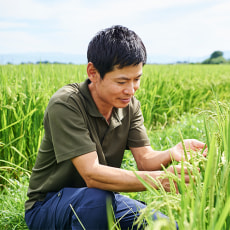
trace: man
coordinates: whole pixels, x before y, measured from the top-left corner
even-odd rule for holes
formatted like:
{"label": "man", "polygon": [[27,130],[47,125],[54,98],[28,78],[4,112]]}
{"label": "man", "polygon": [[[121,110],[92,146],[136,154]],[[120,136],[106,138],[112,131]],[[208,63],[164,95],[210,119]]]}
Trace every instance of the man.
{"label": "man", "polygon": [[[120,168],[125,149],[130,149],[140,170],[135,173],[147,181],[148,176],[160,181],[164,188],[169,191],[169,180],[160,178],[164,173],[160,164],[167,166],[173,159],[179,161],[184,157],[181,143],[166,151],[156,151],[151,148],[144,125],[139,101],[134,97],[134,93],[139,87],[142,74],[142,68],[146,62],[146,50],[140,38],[133,31],[121,26],[114,26],[98,33],[89,43],[87,55],[88,59],[87,72],[88,78],[84,83],[67,85],[56,92],[51,98],[44,115],[44,124],[45,132],[31,176],[28,192],[28,199],[25,204],[26,211],[25,218],[29,229],[108,229],[106,202],[110,199],[115,217],[122,229],[135,229],[134,222],[138,216],[139,210],[145,208],[144,204],[121,195],[117,192],[142,191],[146,189],[132,171],[125,170]],[[204,143],[194,140],[185,140],[186,147],[195,150],[204,148]],[[189,176],[185,175],[186,183],[189,183]],[[180,174],[181,168],[177,166],[178,174]],[[167,169],[173,172],[172,166]],[[154,214],[153,219],[158,217]]]}

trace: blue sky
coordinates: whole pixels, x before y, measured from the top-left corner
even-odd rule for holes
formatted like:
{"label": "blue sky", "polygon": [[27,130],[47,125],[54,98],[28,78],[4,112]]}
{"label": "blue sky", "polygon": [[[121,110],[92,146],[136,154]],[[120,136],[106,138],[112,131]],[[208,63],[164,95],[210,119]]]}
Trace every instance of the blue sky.
{"label": "blue sky", "polygon": [[200,57],[211,54],[214,50],[230,51],[230,0],[137,0],[61,0],[0,0],[0,54],[23,53],[37,52],[44,53],[52,52],[57,53],[80,54],[86,54],[87,47],[90,40],[99,30],[117,24],[123,25],[133,30],[141,37],[145,44],[149,54],[153,55],[187,57]]}

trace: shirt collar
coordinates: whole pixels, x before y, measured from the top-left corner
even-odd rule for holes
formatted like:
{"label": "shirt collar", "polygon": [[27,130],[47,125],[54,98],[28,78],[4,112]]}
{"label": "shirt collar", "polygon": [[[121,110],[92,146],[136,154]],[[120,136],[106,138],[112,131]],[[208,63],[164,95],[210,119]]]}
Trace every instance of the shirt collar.
{"label": "shirt collar", "polygon": [[[88,85],[90,82],[89,78],[88,80],[87,78],[85,81],[79,84],[79,89],[83,96],[85,100],[86,104],[86,112],[90,115],[94,117],[99,117],[103,118],[103,116],[99,111],[93,99],[89,90]],[[125,108],[114,108],[113,111],[111,119],[111,122],[112,126],[117,126],[121,124],[121,120],[124,118],[127,113],[127,107]]]}

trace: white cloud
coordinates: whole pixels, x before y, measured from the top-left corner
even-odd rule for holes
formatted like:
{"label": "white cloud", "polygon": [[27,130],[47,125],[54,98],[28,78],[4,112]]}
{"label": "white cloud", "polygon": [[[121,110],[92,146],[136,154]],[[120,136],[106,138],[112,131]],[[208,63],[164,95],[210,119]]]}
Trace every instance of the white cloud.
{"label": "white cloud", "polygon": [[13,20],[14,19],[28,19],[32,20],[37,19],[43,19],[47,18],[47,11],[46,7],[38,2],[34,1],[26,0],[14,1],[16,0],[10,0],[4,1],[6,0],[1,0],[0,3],[1,7],[0,10],[0,14],[2,18],[5,18]]}
{"label": "white cloud", "polygon": [[[221,3],[217,2],[216,4],[209,7],[208,5],[203,9],[189,12],[182,15],[178,14],[178,16],[165,21],[150,21],[141,28],[144,39],[146,42],[147,49],[149,53],[166,55],[171,54],[183,57],[187,57],[204,56],[216,49],[225,50],[230,50],[229,40],[230,36],[229,23],[230,25],[230,18],[229,14],[230,10],[229,3]],[[147,33],[146,32],[149,28],[153,29]]]}
{"label": "white cloud", "polygon": [[[230,2],[224,1],[202,0],[191,0],[187,1],[181,0],[141,0],[124,0],[110,1],[106,0],[96,1],[85,1],[77,0],[55,1],[23,0],[18,1],[12,0],[0,0],[0,30],[0,53],[11,51],[17,52],[30,51],[37,51],[77,53],[81,53],[85,54],[87,47],[89,41],[95,33],[104,28],[116,24],[121,24],[127,26],[137,32],[141,37],[146,45],[149,53],[170,55],[187,56],[185,55],[195,56],[204,55],[219,47],[219,49],[230,50],[229,45],[230,30],[228,30],[230,22],[229,18],[230,6]],[[199,4],[203,5],[199,10]],[[182,9],[186,9],[185,13]]]}
{"label": "white cloud", "polygon": [[0,53],[6,53],[4,54],[11,53],[16,53],[37,52],[46,52],[47,50],[46,44],[50,49],[50,51],[55,51],[56,48],[54,44],[56,42],[47,40],[44,38],[29,34],[25,32],[22,32],[18,31],[14,32],[10,31],[6,33],[0,31],[0,36],[1,40],[0,45]]}
{"label": "white cloud", "polygon": [[27,28],[28,26],[28,24],[27,23],[9,22],[0,22],[0,29],[8,29],[23,28]]}

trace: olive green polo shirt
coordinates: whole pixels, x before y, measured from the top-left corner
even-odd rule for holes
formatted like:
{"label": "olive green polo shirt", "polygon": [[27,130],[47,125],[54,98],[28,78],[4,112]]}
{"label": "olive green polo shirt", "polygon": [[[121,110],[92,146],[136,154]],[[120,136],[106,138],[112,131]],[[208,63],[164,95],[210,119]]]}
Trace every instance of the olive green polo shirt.
{"label": "olive green polo shirt", "polygon": [[140,103],[134,96],[126,108],[114,108],[112,114],[110,124],[108,124],[106,120],[98,110],[88,88],[89,81],[88,78],[85,82],[78,84],[72,84],[65,86],[57,91],[51,98],[45,112],[43,122],[45,131],[34,167],[33,167],[27,194],[29,198],[25,204],[25,209],[30,209],[36,201],[42,201],[48,192],[56,192],[65,187],[86,187],[85,183],[70,160],[76,157],[93,151],[97,151],[100,163],[119,168],[121,165],[125,149],[132,147],[140,147],[150,145],[143,122],[143,117],[140,108]]}

